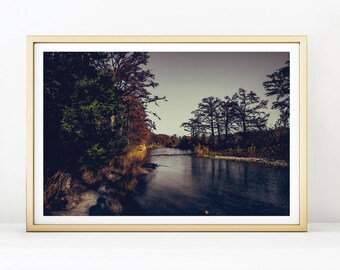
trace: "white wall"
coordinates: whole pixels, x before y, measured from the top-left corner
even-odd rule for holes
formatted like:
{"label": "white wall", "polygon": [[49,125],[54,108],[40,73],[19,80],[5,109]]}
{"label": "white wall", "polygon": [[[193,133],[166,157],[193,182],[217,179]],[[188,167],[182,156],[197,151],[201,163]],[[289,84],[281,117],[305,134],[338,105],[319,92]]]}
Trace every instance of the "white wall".
{"label": "white wall", "polygon": [[175,0],[166,2],[157,0],[129,1],[104,1],[100,0],[62,1],[36,1],[1,0],[0,6],[0,131],[0,222],[25,222],[25,134],[26,130],[25,113],[26,71],[26,35],[244,35],[308,35],[309,39],[309,222],[340,222],[340,177],[338,177],[340,142],[339,138],[340,130],[339,77],[340,51],[340,0],[308,1],[287,0],[278,2],[272,0],[220,1],[187,1]]}

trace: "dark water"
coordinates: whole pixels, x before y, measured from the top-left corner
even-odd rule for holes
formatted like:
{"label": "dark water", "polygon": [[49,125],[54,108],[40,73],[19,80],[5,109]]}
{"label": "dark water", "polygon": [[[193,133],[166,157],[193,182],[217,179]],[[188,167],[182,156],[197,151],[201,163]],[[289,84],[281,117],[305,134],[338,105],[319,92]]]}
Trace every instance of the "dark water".
{"label": "dark water", "polygon": [[160,165],[153,172],[141,178],[135,192],[127,198],[127,215],[226,215],[248,216],[269,215],[289,215],[289,169],[265,166],[254,163],[239,162],[195,157],[190,155],[190,151],[166,148],[149,150],[149,161]]}

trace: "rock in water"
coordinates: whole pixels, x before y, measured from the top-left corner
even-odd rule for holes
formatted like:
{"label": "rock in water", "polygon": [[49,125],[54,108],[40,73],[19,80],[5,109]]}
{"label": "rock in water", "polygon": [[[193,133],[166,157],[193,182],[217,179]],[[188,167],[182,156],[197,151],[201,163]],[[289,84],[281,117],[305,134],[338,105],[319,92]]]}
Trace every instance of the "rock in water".
{"label": "rock in water", "polygon": [[143,166],[145,168],[156,169],[158,165],[154,163],[144,163]]}
{"label": "rock in water", "polygon": [[89,210],[89,215],[92,216],[106,216],[111,215],[111,213],[109,208],[107,205],[105,198],[101,197],[97,199],[97,204],[90,207]]}

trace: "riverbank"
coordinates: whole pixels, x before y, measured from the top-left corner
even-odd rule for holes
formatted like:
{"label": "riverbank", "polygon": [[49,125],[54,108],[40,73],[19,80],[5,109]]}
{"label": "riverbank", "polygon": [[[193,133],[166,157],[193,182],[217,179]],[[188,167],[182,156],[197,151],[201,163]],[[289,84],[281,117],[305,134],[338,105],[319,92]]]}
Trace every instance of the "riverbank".
{"label": "riverbank", "polygon": [[224,160],[229,160],[233,161],[242,162],[256,163],[264,165],[278,167],[282,167],[284,168],[289,167],[289,163],[283,160],[273,160],[264,158],[246,157],[225,156],[213,155],[197,155],[204,158],[208,158]]}
{"label": "riverbank", "polygon": [[[114,215],[119,214],[123,211],[122,199],[117,196],[112,196],[112,188],[106,183],[104,183],[95,189],[83,187],[85,191],[73,194],[69,194],[67,197],[67,203],[64,210],[58,211],[53,212],[53,215],[60,216],[78,216],[101,215]],[[157,165],[153,163],[145,163],[140,167],[138,169],[138,174],[136,175],[137,179],[139,176],[146,175],[154,171],[157,167]]]}
{"label": "riverbank", "polygon": [[[144,163],[142,166],[138,167],[137,172],[133,178],[124,180],[126,185],[113,186],[109,181],[105,181],[97,188],[82,185],[81,189],[76,192],[74,190],[65,195],[61,200],[65,202],[65,205],[62,210],[57,210],[50,213],[50,215],[61,216],[78,216],[101,215],[119,215],[123,210],[123,206],[122,202],[125,196],[125,193],[133,189],[137,183],[137,179],[139,176],[146,175],[154,171],[157,167],[157,165],[153,163]],[[68,190],[72,191],[72,189]]]}
{"label": "riverbank", "polygon": [[124,155],[117,157],[116,161],[108,166],[102,168],[95,172],[83,167],[77,172],[73,172],[59,171],[46,180],[44,188],[44,215],[50,215],[118,215],[122,213],[123,209],[122,203],[126,194],[134,190],[138,182],[139,177],[150,173],[158,166],[153,163],[146,163],[145,161],[147,150],[145,145],[129,148]]}
{"label": "riverbank", "polygon": [[[224,160],[228,160],[240,162],[244,162],[255,163],[268,166],[281,167],[285,168],[290,166],[289,165],[289,164],[286,160],[268,158],[262,157],[256,157],[256,153],[249,151],[248,156],[246,156],[247,151],[243,151],[243,153],[240,148],[237,154],[239,155],[235,155],[231,154],[235,151],[223,151],[225,152],[217,151],[211,151],[208,147],[197,145],[194,149],[194,153],[198,156],[206,158],[220,159]],[[251,146],[248,150],[252,150]]]}

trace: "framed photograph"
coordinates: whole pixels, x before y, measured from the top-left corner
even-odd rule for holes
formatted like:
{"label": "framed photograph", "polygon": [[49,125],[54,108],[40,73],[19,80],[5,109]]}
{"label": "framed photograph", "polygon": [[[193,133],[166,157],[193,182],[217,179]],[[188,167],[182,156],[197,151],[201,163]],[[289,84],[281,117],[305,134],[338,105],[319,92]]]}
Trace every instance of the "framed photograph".
{"label": "framed photograph", "polygon": [[307,231],[307,38],[303,36],[28,36],[28,91],[27,226],[27,231],[290,231]]}

